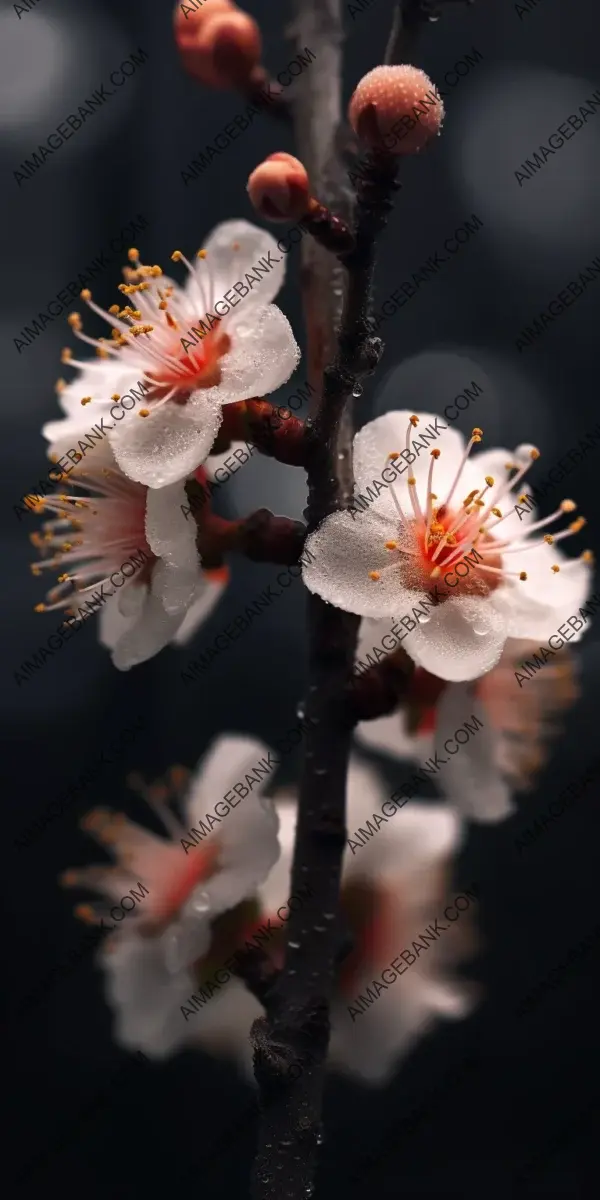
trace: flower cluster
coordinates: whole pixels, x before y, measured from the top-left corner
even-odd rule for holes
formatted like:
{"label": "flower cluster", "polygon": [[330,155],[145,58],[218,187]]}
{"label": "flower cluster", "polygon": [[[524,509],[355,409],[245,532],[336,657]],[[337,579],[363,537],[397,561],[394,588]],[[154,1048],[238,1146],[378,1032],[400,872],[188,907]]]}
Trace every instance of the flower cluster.
{"label": "flower cluster", "polygon": [[[114,664],[123,670],[147,659],[172,640],[186,640],[212,609],[227,579],[227,569],[203,569],[196,546],[194,524],[184,519],[186,481],[205,463],[210,472],[212,450],[223,419],[223,406],[274,391],[292,375],[300,354],[287,319],[272,301],[284,281],[285,261],[270,234],[244,221],[227,221],[214,230],[192,264],[177,250],[171,258],[184,264],[189,275],[184,288],[163,274],[160,265],[144,265],[133,247],[119,289],[122,301],[105,311],[96,304],[88,288],[81,292],[82,301],[111,327],[111,338],[88,336],[79,312],[72,313],[68,321],[77,339],[95,350],[95,359],[78,359],[66,348],[61,359],[78,373],[71,383],[59,382],[59,400],[64,416],[43,426],[60,491],[38,500],[36,510],[52,516],[32,538],[43,559],[32,570],[59,569],[58,581],[38,611],[70,607],[78,596],[93,596],[132,549],[145,549],[148,563],[102,611],[101,640],[112,650]],[[92,420],[99,424],[105,440],[87,439]],[[133,394],[142,397],[142,407],[124,401]]]}
{"label": "flower cluster", "polygon": [[[116,1040],[123,1046],[161,1059],[189,1045],[231,1055],[251,1074],[249,1029],[261,1006],[227,964],[240,959],[258,929],[268,930],[263,953],[275,971],[280,967],[287,909],[291,908],[291,865],[297,816],[295,794],[281,791],[266,799],[260,783],[219,822],[207,827],[206,813],[239,779],[245,779],[267,748],[249,738],[226,736],[216,741],[192,776],[182,768],[172,768],[165,780],[150,786],[136,778],[131,781],[169,834],[161,837],[120,815],[100,808],[87,815],[81,826],[112,854],[112,864],[65,871],[63,886],[97,891],[99,901],[76,905],[75,914],[85,922],[101,925],[124,892],[141,884],[146,898],[107,935],[98,953],[105,979],[107,1000],[114,1014]],[[439,1017],[456,1018],[468,1013],[472,999],[468,985],[454,978],[453,969],[473,945],[464,924],[404,977],[377,1010],[354,1027],[347,1008],[384,966],[389,956],[435,917],[449,887],[452,857],[461,843],[461,819],[448,807],[410,804],[387,837],[355,859],[346,855],[340,904],[353,944],[339,968],[332,1021],[331,1065],[371,1083],[381,1082],[419,1036]],[[363,824],[386,795],[382,777],[356,760],[351,765],[348,789],[348,823]]]}

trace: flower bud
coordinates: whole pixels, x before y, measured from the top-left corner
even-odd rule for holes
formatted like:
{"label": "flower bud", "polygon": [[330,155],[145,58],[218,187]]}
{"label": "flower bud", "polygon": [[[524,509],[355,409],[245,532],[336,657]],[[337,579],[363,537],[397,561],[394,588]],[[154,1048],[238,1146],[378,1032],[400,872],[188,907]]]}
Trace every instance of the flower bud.
{"label": "flower bud", "polygon": [[258,213],[268,220],[277,221],[299,220],[306,212],[310,201],[309,180],[305,167],[298,159],[287,153],[278,152],[269,156],[253,170],[248,180],[247,189],[251,202]]}
{"label": "flower bud", "polygon": [[260,31],[257,23],[250,15],[232,6],[195,25],[194,41],[186,46],[183,56],[184,66],[196,79],[208,86],[223,89],[245,85],[260,60],[262,49]]}
{"label": "flower bud", "polygon": [[372,149],[386,152],[392,155],[415,153],[421,150],[431,137],[439,133],[444,115],[444,106],[437,90],[425,72],[411,65],[378,66],[365,75],[354,92],[349,105],[349,120],[358,137]]}
{"label": "flower bud", "polygon": [[175,37],[180,50],[186,50],[192,48],[198,30],[209,18],[227,11],[235,11],[236,7],[232,0],[202,0],[200,7],[192,10],[191,4],[177,3],[174,12]]}

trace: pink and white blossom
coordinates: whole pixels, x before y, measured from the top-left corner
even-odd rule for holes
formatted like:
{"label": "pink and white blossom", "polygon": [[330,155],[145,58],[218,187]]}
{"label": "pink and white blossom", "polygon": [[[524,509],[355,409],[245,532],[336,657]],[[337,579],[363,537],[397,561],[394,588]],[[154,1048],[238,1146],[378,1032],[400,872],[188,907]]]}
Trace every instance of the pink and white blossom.
{"label": "pink and white blossom", "polygon": [[[165,782],[151,786],[135,783],[165,830],[159,835],[125,817],[102,809],[91,812],[81,825],[110,852],[112,863],[67,871],[61,879],[65,886],[99,892],[100,901],[77,906],[76,915],[88,923],[107,923],[111,931],[99,950],[99,962],[105,977],[107,999],[115,1017],[114,1039],[127,1049],[140,1049],[152,1057],[163,1058],[190,1044],[205,1044],[236,1054],[248,1047],[248,1031],[259,1006],[243,985],[234,978],[191,1020],[181,1011],[199,987],[203,974],[220,965],[235,944],[257,923],[256,890],[277,859],[279,848],[277,837],[278,821],[272,802],[265,798],[260,780],[242,801],[209,822],[207,816],[230,790],[267,755],[267,747],[251,738],[229,734],[214,742],[190,779],[182,768],[174,768]],[[148,893],[117,925],[112,906],[141,883]],[[173,796],[180,797],[179,816],[173,810]],[[191,832],[201,824],[200,840]]]}
{"label": "pink and white blossom", "polygon": [[[366,425],[354,438],[354,469],[358,496],[368,493],[369,499],[327,517],[306,542],[311,555],[302,572],[307,588],[341,609],[389,623],[404,622],[403,648],[417,664],[442,679],[458,682],[478,678],[498,663],[508,637],[544,641],[583,604],[590,586],[590,551],[577,560],[568,560],[555,548],[558,542],[579,532],[586,522],[580,517],[559,532],[547,533],[565,513],[573,512],[575,504],[567,499],[546,519],[521,521],[514,510],[515,492],[539,452],[532,446],[521,446],[512,454],[505,450],[492,450],[470,457],[471,448],[482,439],[482,431],[475,429],[466,447],[461,434],[430,414],[417,415],[392,411]],[[428,436],[418,438],[418,425]]]}
{"label": "pink and white blossom", "polygon": [[[153,488],[162,488],[190,474],[206,460],[222,422],[222,405],[272,393],[290,378],[301,355],[286,317],[271,301],[283,285],[286,259],[271,234],[243,220],[224,221],[211,233],[193,265],[177,250],[172,259],[184,262],[190,276],[183,288],[162,273],[160,266],[142,266],[136,249],[128,252],[132,266],[125,271],[126,281],[119,288],[132,303],[104,310],[95,303],[88,289],[81,293],[85,303],[112,326],[113,339],[95,339],[84,333],[80,314],[71,314],[70,323],[76,336],[99,353],[98,360],[75,360],[67,349],[62,360],[83,373],[61,393],[60,400],[66,419],[48,423],[42,432],[52,442],[69,436],[72,422],[78,427],[82,403],[91,424],[104,419],[117,464],[129,478]],[[119,403],[127,397],[134,401],[131,406]]]}
{"label": "pink and white blossom", "polygon": [[[186,641],[216,605],[228,580],[228,570],[203,570],[198,557],[195,522],[186,521],[184,511],[187,500],[183,481],[153,490],[125,476],[115,462],[110,445],[105,441],[94,446],[92,452],[60,478],[58,491],[38,500],[37,509],[51,518],[31,538],[42,558],[31,566],[35,576],[47,571],[58,571],[58,581],[35,611],[44,612],[60,609],[80,620],[99,610],[99,640],[110,650],[115,667],[123,671],[152,657],[171,641]],[[59,458],[64,444],[57,443],[52,457]]]}

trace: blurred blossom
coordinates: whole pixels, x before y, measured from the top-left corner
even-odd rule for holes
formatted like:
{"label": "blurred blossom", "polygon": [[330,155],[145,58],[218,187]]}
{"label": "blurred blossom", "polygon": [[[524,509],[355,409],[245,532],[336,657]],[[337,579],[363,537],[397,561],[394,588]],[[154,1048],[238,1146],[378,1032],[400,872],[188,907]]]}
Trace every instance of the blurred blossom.
{"label": "blurred blossom", "polygon": [[[375,1004],[353,1020],[347,1009],[382,973],[444,909],[452,860],[461,842],[461,823],[456,813],[442,806],[408,804],[356,850],[347,849],[344,860],[341,899],[343,930],[351,940],[351,948],[340,965],[331,1014],[332,1029],[329,1060],[331,1067],[373,1085],[387,1081],[399,1061],[440,1017],[457,1018],[468,1014],[472,999],[471,987],[453,978],[453,967],[473,949],[472,925],[468,919],[447,931],[379,996]],[[276,797],[283,854],[260,891],[266,909],[274,910],[289,893],[297,808],[292,797]],[[382,779],[372,770],[354,760],[349,770],[347,827],[350,833],[364,825],[388,798]]]}
{"label": "blurred blossom", "polygon": [[[62,878],[64,886],[91,889],[101,894],[100,902],[78,906],[75,913],[84,921],[112,929],[98,955],[105,975],[107,998],[115,1016],[114,1039],[126,1049],[140,1049],[151,1057],[162,1058],[195,1040],[212,1044],[222,1026],[227,1032],[226,1051],[243,1053],[256,1003],[236,980],[208,1004],[205,1012],[186,1020],[182,1006],[258,922],[259,911],[253,893],[278,857],[277,819],[272,803],[265,799],[257,765],[267,760],[268,747],[249,738],[226,734],[213,744],[191,778],[180,768],[173,768],[167,781],[150,786],[135,784],[169,835],[160,837],[122,815],[98,808],[85,819],[82,827],[110,851],[113,863],[67,871]],[[112,905],[141,882],[148,890],[146,898],[115,927]],[[239,1008],[248,1015],[239,1026],[240,1043],[232,1044]],[[182,819],[174,814],[170,801],[176,796],[182,800]],[[245,781],[251,772],[256,781],[240,803]]]}
{"label": "blurred blossom", "polygon": [[489,243],[506,262],[510,262],[522,272],[524,251],[528,273],[552,277],[560,263],[573,270],[573,255],[596,250],[600,217],[596,200],[600,179],[600,118],[597,113],[549,156],[545,165],[521,185],[514,174],[557,131],[596,92],[597,82],[538,67],[512,62],[489,68],[470,82],[468,91],[456,97],[453,123],[443,144],[448,163],[466,203],[489,216]]}
{"label": "blurred blossom", "polygon": [[[463,817],[486,823],[501,820],[515,811],[510,792],[532,790],[561,730],[560,719],[579,697],[574,660],[569,650],[563,650],[523,683],[514,675],[518,665],[539,651],[540,644],[509,638],[497,667],[472,684],[444,684],[420,669],[413,676],[406,710],[358,725],[356,736],[359,743],[403,761],[416,760],[424,764],[435,754],[443,765],[431,776],[452,807]],[[457,749],[454,741],[450,753],[445,744],[473,716],[484,726]],[[402,778],[408,783],[411,771],[407,767]]]}

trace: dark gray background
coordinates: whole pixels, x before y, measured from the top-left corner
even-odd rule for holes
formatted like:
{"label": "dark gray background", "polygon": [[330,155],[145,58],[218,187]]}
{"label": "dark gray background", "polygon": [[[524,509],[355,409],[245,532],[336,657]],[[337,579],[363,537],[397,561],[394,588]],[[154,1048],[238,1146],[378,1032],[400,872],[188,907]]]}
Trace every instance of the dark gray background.
{"label": "dark gray background", "polygon": [[[299,584],[216,664],[207,681],[185,690],[179,676],[190,652],[170,650],[126,675],[115,672],[90,626],[24,685],[17,688],[12,673],[51,633],[58,621],[32,613],[42,591],[28,570],[35,517],[18,522],[11,507],[47,467],[40,425],[58,413],[52,390],[68,331],[60,317],[19,356],[12,340],[138,211],[151,223],[137,243],[146,261],[165,263],[174,246],[191,253],[223,216],[253,217],[244,189],[248,172],[267,152],[294,148],[288,134],[261,119],[187,188],[179,173],[242,107],[239,98],[203,91],[181,72],[172,38],[170,2],[119,5],[113,0],[44,0],[20,19],[6,2],[0,15],[0,151],[4,173],[2,238],[6,243],[1,301],[4,435],[0,443],[5,549],[2,701],[9,776],[4,791],[4,935],[8,980],[4,1044],[15,1051],[15,1070],[7,1089],[16,1174],[36,1152],[56,1149],[47,1166],[15,1193],[35,1196],[54,1183],[68,1196],[143,1198],[201,1192],[245,1198],[253,1128],[226,1137],[209,1167],[202,1159],[252,1097],[230,1066],[188,1051],[163,1066],[131,1066],[113,1099],[77,1133],[76,1116],[128,1059],[110,1041],[110,1017],[90,958],[27,1014],[21,1001],[83,935],[55,878],[66,866],[96,857],[75,819],[99,801],[143,815],[124,785],[127,771],[138,766],[151,778],[175,761],[193,765],[214,734],[224,729],[250,731],[268,740],[292,725],[303,682],[302,597]],[[421,41],[418,62],[442,88],[444,74],[475,45],[484,58],[448,95],[445,132],[432,151],[404,169],[405,184],[383,244],[377,287],[381,301],[475,211],[485,226],[381,331],[388,342],[382,371],[359,405],[358,420],[394,406],[438,410],[475,377],[486,384],[476,415],[490,445],[534,441],[543,451],[538,478],[597,421],[596,329],[600,283],[596,283],[523,355],[513,345],[520,330],[600,252],[599,166],[600,113],[520,189],[513,172],[600,85],[596,4],[589,0],[543,0],[521,17],[509,0],[479,0],[471,10],[457,5]],[[527,1018],[514,1016],[521,999],[596,925],[597,785],[528,851],[519,856],[513,839],[597,754],[598,644],[594,629],[579,647],[583,692],[536,792],[509,823],[471,830],[456,880],[481,882],[484,948],[469,970],[488,987],[488,997],[470,1021],[441,1027],[416,1050],[393,1085],[374,1093],[333,1079],[326,1097],[327,1130],[319,1195],[502,1197],[522,1191],[513,1178],[527,1159],[540,1155],[523,1195],[584,1196],[596,1127],[599,1095],[595,948]],[[15,851],[12,840],[140,711],[148,717],[147,733],[29,851]],[[19,189],[12,171],[139,45],[150,55],[147,64]],[[250,463],[228,489],[223,512],[268,505],[277,512],[301,513],[302,475],[263,461]],[[377,0],[362,16],[348,17],[345,92],[382,57],[389,25],[390,0]],[[228,595],[194,644],[199,650],[268,581],[273,569],[239,562]],[[575,547],[596,546],[598,456],[590,454],[559,491],[578,500],[591,525]],[[266,61],[277,72],[292,56],[282,39],[287,5],[257,0],[248,6],[262,23]],[[371,1177],[351,1185],[354,1158],[375,1148],[390,1126],[392,1150]],[[280,304],[300,331],[294,252]],[[113,303],[117,263],[93,287],[101,303]],[[402,1117],[420,1104],[428,1111],[412,1134],[402,1134]],[[478,1062],[463,1079],[461,1060],[474,1053]]]}

